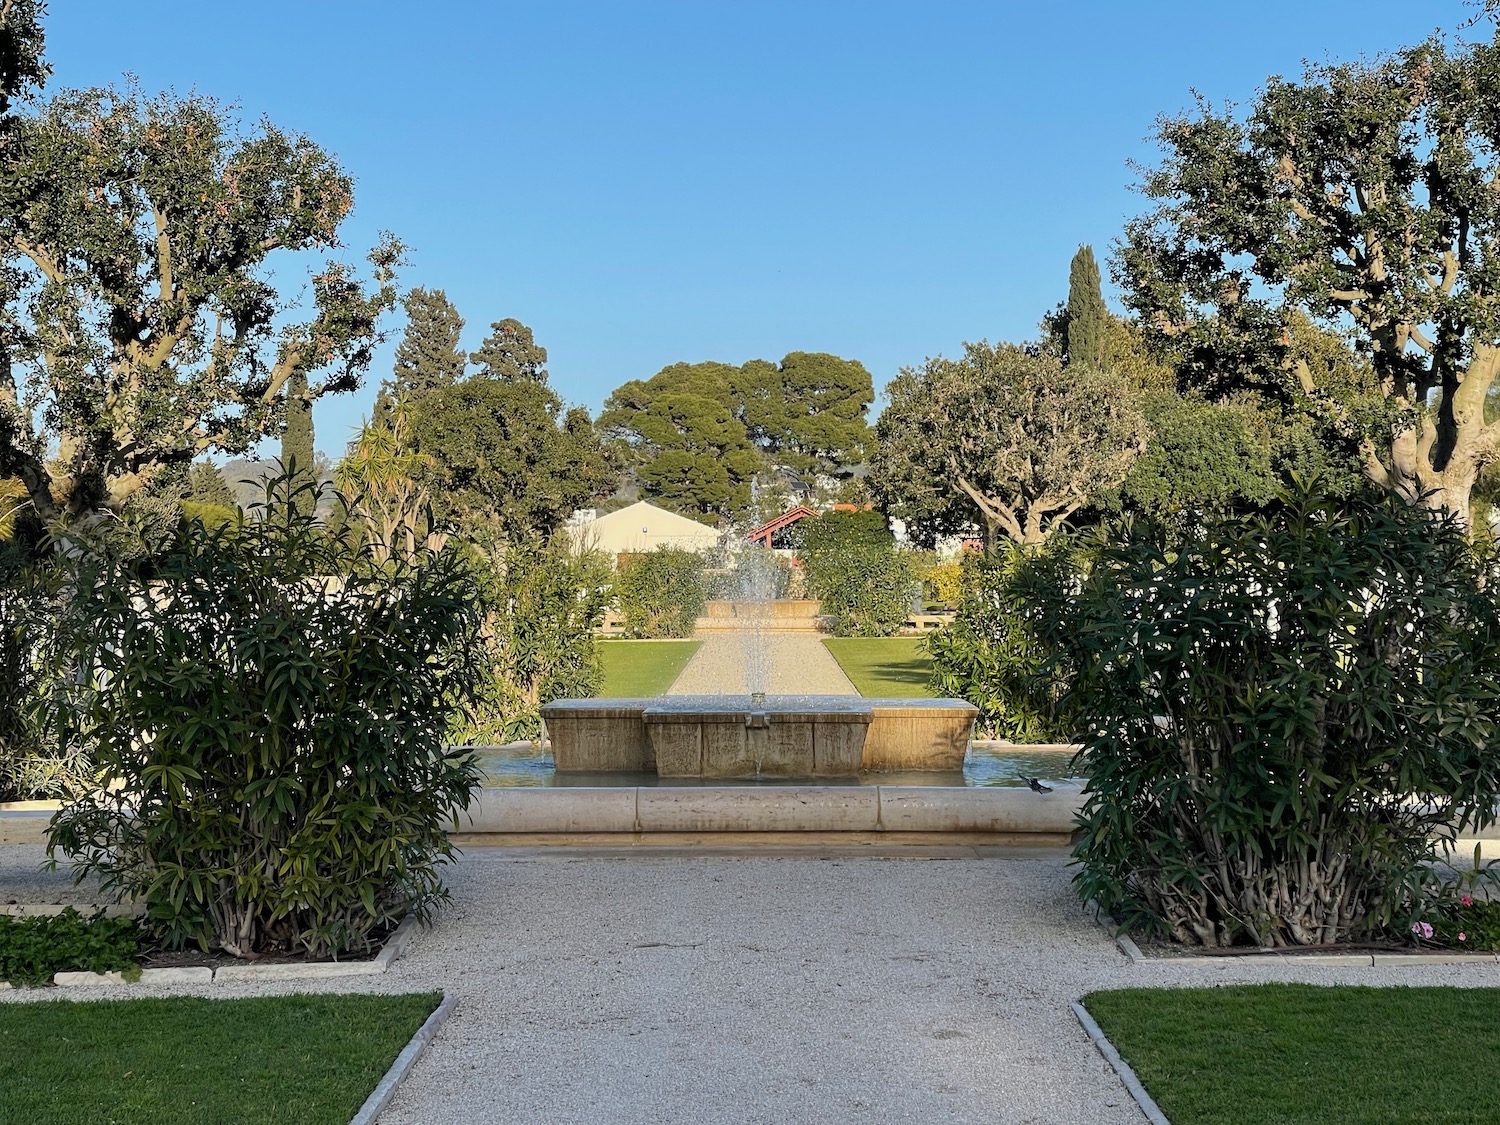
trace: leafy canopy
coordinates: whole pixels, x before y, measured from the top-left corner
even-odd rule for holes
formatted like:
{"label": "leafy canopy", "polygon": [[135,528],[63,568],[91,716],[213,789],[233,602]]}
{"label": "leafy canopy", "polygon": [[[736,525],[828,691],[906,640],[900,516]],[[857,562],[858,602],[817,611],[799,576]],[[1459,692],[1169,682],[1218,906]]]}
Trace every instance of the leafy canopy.
{"label": "leafy canopy", "polygon": [[[1129,224],[1116,264],[1130,304],[1150,331],[1210,388],[1245,386],[1322,413],[1358,445],[1369,478],[1413,502],[1446,507],[1465,520],[1476,473],[1500,457],[1500,424],[1486,420],[1485,401],[1500,370],[1500,194],[1494,189],[1500,163],[1500,42],[1453,45],[1434,39],[1377,60],[1309,66],[1300,79],[1273,78],[1243,114],[1200,101],[1194,113],[1162,119],[1158,133],[1164,161],[1145,173],[1141,187],[1155,207]],[[1297,312],[1348,335],[1372,366],[1368,386],[1353,388],[1295,347]]]}
{"label": "leafy canopy", "polygon": [[66,91],[19,121],[4,176],[7,205],[0,209],[0,248],[16,294],[0,332],[10,363],[0,368],[0,475],[19,476],[39,514],[76,520],[121,505],[167,467],[185,464],[207,451],[241,452],[283,425],[287,385],[294,376],[309,378],[309,399],[357,387],[380,337],[377,320],[394,303],[399,244],[387,236],[371,253],[373,283],[337,258],[312,269],[310,308],[302,310],[267,278],[266,265],[276,254],[337,250],[339,227],[352,206],[352,182],[335,161],[309,139],[266,123],[245,132],[219,104],[198,95],[146,97],[134,89]]}
{"label": "leafy canopy", "polygon": [[878,450],[872,466],[872,486],[893,515],[906,521],[918,541],[930,541],[973,520],[1020,543],[1040,543],[1076,511],[1121,481],[1145,444],[1149,429],[1122,381],[1111,374],[1075,365],[1064,369],[1056,359],[1011,345],[967,344],[963,359],[930,358],[921,368],[907,368],[886,388],[889,404],[877,424]]}

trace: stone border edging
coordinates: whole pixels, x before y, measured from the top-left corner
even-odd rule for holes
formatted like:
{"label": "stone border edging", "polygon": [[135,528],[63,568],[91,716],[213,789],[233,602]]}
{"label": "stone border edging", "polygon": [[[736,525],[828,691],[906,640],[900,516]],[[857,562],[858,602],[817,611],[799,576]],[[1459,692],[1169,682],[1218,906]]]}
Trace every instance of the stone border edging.
{"label": "stone border edging", "polygon": [[1071,1009],[1100,1053],[1115,1071],[1127,1090],[1151,1125],[1170,1125],[1169,1121],[1141,1083],[1133,1070],[1121,1056],[1100,1027],[1080,1002],[1072,1002]]}
{"label": "stone border edging", "polygon": [[444,994],[443,999],[398,1055],[384,1076],[351,1120],[350,1125],[373,1125],[393,1096],[397,1087],[421,1056],[441,1025],[447,1018],[455,1005],[456,997]]}
{"label": "stone border edging", "polygon": [[1117,947],[1133,964],[1217,966],[1223,968],[1239,963],[1258,964],[1272,962],[1309,964],[1327,966],[1367,967],[1463,964],[1500,964],[1500,953],[1462,952],[1407,953],[1401,952],[1300,953],[1294,950],[1215,955],[1201,954],[1167,957],[1152,957],[1145,955],[1128,934],[1118,930],[1118,921],[1105,913],[1092,900],[1084,906],[1093,912],[1096,920],[1112,937]]}
{"label": "stone border edging", "polygon": [[[142,968],[140,977],[134,981],[126,980],[121,970],[101,973],[77,970],[56,972],[51,982],[54,986],[72,988],[140,984],[145,985],[202,984],[323,979],[375,975],[387,972],[392,964],[402,956],[414,936],[417,923],[415,916],[409,914],[391,934],[374,958],[360,961],[268,964],[246,963],[221,966],[182,966]],[[0,982],[0,989],[10,989],[10,982]]]}

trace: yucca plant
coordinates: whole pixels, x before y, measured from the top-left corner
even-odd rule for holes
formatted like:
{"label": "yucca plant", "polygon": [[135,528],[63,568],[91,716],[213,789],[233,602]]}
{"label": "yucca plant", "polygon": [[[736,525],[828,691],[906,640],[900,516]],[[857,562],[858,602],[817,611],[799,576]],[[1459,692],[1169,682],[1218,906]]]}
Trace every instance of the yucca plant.
{"label": "yucca plant", "polygon": [[1224,518],[1185,541],[1150,526],[1124,522],[1096,538],[1080,591],[1049,606],[1047,632],[1077,670],[1071,703],[1085,719],[1089,778],[1076,853],[1078,891],[1127,922],[1154,925],[1187,944],[1286,946],[1332,943],[1384,935],[1403,939],[1436,885],[1430,870],[1437,843],[1493,821],[1500,792],[1500,755],[1494,747],[1500,686],[1500,623],[1467,538],[1454,522],[1391,499],[1358,498],[1334,504],[1303,487],[1285,495],[1274,514]]}
{"label": "yucca plant", "polygon": [[192,942],[245,957],[277,952],[327,956],[362,950],[411,910],[422,916],[445,894],[437,868],[453,854],[445,831],[479,779],[470,758],[444,745],[451,714],[469,700],[484,667],[469,570],[455,552],[385,552],[362,538],[330,531],[283,499],[267,505],[259,518],[210,529],[189,520],[178,545],[150,567],[85,556],[70,610],[74,688],[53,716],[62,738],[89,749],[100,788],[62,809],[51,826],[51,848],[123,895],[139,896],[170,946]]}

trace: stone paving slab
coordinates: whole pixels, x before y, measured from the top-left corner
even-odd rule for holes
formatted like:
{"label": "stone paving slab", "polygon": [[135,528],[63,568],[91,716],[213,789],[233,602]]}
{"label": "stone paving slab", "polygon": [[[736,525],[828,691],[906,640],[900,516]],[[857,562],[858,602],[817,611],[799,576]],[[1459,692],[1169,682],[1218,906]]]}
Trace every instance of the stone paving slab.
{"label": "stone paving slab", "polygon": [[[815,695],[859,695],[853,685],[824,645],[820,634],[770,633],[762,634],[768,676],[767,691],[774,694]],[[752,639],[744,632],[705,633],[700,647],[668,690],[668,695],[746,694],[752,690],[746,676],[747,661],[745,645]]]}

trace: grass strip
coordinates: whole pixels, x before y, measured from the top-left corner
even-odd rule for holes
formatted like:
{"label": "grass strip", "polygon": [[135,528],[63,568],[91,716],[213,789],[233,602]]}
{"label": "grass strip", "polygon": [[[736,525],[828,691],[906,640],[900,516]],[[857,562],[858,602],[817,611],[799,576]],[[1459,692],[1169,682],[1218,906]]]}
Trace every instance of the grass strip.
{"label": "grass strip", "polygon": [[660,695],[669,688],[700,646],[701,642],[694,640],[605,640],[598,645],[604,676],[598,695],[603,698],[646,697]]}
{"label": "grass strip", "polygon": [[922,649],[923,637],[887,637],[883,638],[828,638],[823,642],[862,697],[922,698],[934,695],[927,687],[932,671],[931,661]]}
{"label": "grass strip", "polygon": [[1092,993],[1082,1002],[1174,1125],[1491,1125],[1500,1120],[1490,1080],[1500,1063],[1500,990],[1487,988],[1266,985],[1201,989],[1137,989]]}
{"label": "grass strip", "polygon": [[440,1001],[440,993],[399,995],[293,995],[226,1000],[185,997],[77,1002],[64,1000],[0,1005],[0,1125],[347,1125],[410,1038]]}

